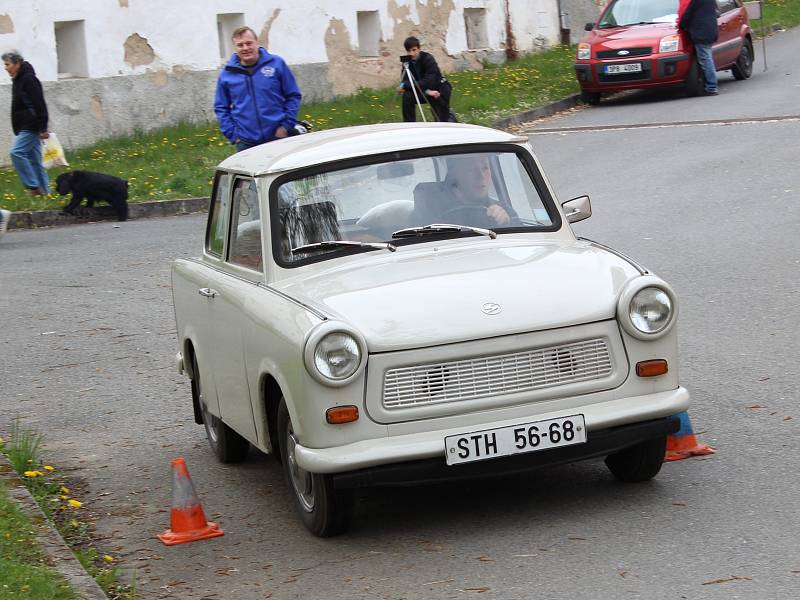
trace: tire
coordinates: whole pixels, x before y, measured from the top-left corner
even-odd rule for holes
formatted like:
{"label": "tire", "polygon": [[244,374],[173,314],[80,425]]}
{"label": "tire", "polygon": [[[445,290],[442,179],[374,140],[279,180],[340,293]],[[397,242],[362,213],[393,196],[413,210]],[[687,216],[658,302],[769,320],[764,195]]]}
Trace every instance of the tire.
{"label": "tire", "polygon": [[329,537],[342,533],[347,529],[352,515],[354,504],[352,490],[338,491],[334,489],[331,475],[309,473],[301,469],[296,462],[294,449],[297,443],[285,400],[281,399],[277,417],[279,444],[287,484],[303,523],[312,534],[319,537]]}
{"label": "tire", "polygon": [[608,456],[604,461],[614,477],[621,481],[631,483],[648,481],[657,475],[663,463],[666,449],[667,437],[661,436],[635,445]]}
{"label": "tire", "polygon": [[695,55],[690,56],[690,68],[685,83],[685,88],[688,96],[693,97],[702,95],[704,93],[705,85],[705,79],[699,64]]}
{"label": "tire", "polygon": [[222,463],[238,463],[244,461],[249,451],[249,442],[229,427],[219,418],[211,414],[208,410],[204,399],[201,378],[196,357],[193,357],[192,369],[193,375],[192,384],[193,392],[196,396],[202,415],[202,420],[211,449]]}
{"label": "tire", "polygon": [[754,55],[752,43],[749,39],[745,39],[740,54],[732,68],[732,73],[737,80],[742,80],[747,79],[752,75]]}
{"label": "tire", "polygon": [[581,97],[582,101],[591,105],[599,105],[601,100],[601,92],[595,92],[581,91]]}

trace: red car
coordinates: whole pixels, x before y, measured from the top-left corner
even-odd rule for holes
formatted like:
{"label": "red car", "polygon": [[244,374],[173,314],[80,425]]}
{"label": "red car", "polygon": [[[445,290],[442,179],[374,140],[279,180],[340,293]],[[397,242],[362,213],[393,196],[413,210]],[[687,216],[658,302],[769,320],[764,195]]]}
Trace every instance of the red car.
{"label": "red car", "polygon": [[[583,99],[590,104],[598,104],[602,93],[630,89],[639,89],[667,85],[683,84],[689,95],[701,95],[704,89],[702,70],[698,65],[689,36],[677,29],[679,0],[612,0],[602,13],[597,23],[586,24],[586,33],[578,45],[575,68]],[[752,35],[746,10],[740,0],[717,0],[718,12],[719,38],[713,45],[713,56],[717,71],[731,69],[735,78],[740,80],[750,78],[754,57]]]}

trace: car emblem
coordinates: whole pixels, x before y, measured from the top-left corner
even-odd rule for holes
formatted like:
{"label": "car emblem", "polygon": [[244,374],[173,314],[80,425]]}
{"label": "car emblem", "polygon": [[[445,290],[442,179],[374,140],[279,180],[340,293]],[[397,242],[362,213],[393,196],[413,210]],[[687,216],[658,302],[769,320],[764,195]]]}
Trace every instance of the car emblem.
{"label": "car emblem", "polygon": [[630,52],[627,50],[621,50],[616,53],[621,56],[625,56],[629,54]]}
{"label": "car emblem", "polygon": [[482,305],[481,309],[484,314],[489,315],[494,315],[498,314],[503,310],[499,304],[488,302]]}

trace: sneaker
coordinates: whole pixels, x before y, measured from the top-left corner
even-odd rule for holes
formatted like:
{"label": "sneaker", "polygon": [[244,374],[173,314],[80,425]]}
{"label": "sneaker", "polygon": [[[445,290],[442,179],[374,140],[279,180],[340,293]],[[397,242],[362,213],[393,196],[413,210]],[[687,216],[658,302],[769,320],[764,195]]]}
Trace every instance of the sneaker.
{"label": "sneaker", "polygon": [[6,232],[10,219],[11,213],[9,210],[0,209],[0,238]]}
{"label": "sneaker", "polygon": [[705,91],[705,95],[710,96],[714,96],[719,95],[719,93],[718,89],[713,89],[715,90],[707,90]]}

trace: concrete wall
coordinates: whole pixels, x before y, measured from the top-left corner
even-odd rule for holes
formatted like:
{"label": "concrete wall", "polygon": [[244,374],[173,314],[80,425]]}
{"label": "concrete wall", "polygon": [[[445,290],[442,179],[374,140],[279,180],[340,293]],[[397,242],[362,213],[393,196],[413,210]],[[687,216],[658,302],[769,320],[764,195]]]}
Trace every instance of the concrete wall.
{"label": "concrete wall", "polygon": [[[50,113],[50,125],[68,149],[85,145],[106,137],[166,126],[181,121],[197,122],[214,119],[211,105],[217,73],[222,64],[220,38],[224,40],[231,23],[245,22],[258,32],[262,45],[285,58],[295,71],[307,102],[353,93],[359,88],[391,85],[399,76],[398,54],[404,53],[402,42],[409,34],[420,38],[424,48],[435,55],[444,71],[479,68],[483,60],[499,62],[505,58],[509,22],[517,50],[524,53],[559,42],[557,0],[310,0],[288,3],[277,0],[85,0],[73,3],[44,0],[4,0],[0,5],[0,52],[17,48],[33,66],[43,83]],[[358,44],[358,11],[377,11],[381,35],[375,56],[363,56]],[[464,9],[476,9],[483,20],[486,48],[468,48]],[[0,163],[8,164],[8,149],[13,138],[8,117],[0,118]],[[10,80],[0,74],[0,111],[10,103]],[[82,21],[83,36],[75,26],[65,36],[61,23]],[[86,77],[59,75],[59,63],[77,71]],[[58,52],[55,28],[60,27]]]}
{"label": "concrete wall", "polygon": [[608,4],[609,0],[561,0],[562,26],[569,30],[569,42],[576,45],[585,32],[584,29],[585,24],[591,22],[596,22],[603,8]]}

